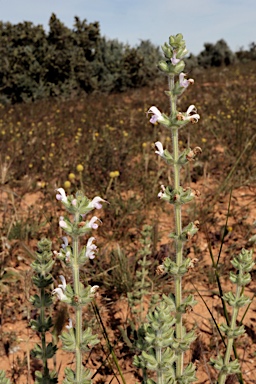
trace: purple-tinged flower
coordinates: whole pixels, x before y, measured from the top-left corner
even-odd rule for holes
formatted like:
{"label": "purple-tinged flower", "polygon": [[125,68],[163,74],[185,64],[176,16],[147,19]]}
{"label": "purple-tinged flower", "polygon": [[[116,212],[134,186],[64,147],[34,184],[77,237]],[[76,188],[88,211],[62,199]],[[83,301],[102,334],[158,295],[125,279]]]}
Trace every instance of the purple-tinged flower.
{"label": "purple-tinged flower", "polygon": [[96,239],[94,237],[90,237],[88,240],[86,247],[86,257],[88,257],[90,259],[94,259],[95,257],[95,252],[97,249],[97,247],[94,243],[93,245],[93,241]]}
{"label": "purple-tinged flower", "polygon": [[156,124],[156,122],[160,122],[160,123],[164,121],[165,121],[165,120],[162,114],[158,109],[157,107],[153,106],[148,110],[147,114],[148,113],[152,113],[153,115],[150,120],[150,121],[152,124]]}
{"label": "purple-tinged flower", "polygon": [[97,208],[95,209],[100,209],[102,208],[102,204],[99,203],[101,202],[105,202],[107,201],[98,196],[97,196],[88,204],[88,208],[93,208],[91,209]]}
{"label": "purple-tinged flower", "polygon": [[69,324],[67,325],[66,326],[67,329],[69,330],[73,328],[72,318],[71,320],[69,317]]}
{"label": "purple-tinged flower", "polygon": [[73,206],[76,206],[77,203],[77,199],[73,199],[71,203]]}
{"label": "purple-tinged flower", "polygon": [[65,249],[68,245],[68,238],[65,236],[62,237],[63,241],[63,244],[60,246],[64,249],[65,251]]}
{"label": "purple-tinged flower", "polygon": [[182,71],[179,76],[179,82],[181,87],[187,88],[189,85],[194,83],[194,80],[192,79],[185,79],[186,73],[185,75]]}
{"label": "purple-tinged flower", "polygon": [[64,292],[66,288],[66,284],[67,286],[65,278],[63,275],[60,275],[59,277],[62,283],[63,284],[59,284],[58,287],[62,289],[63,291]]}
{"label": "purple-tinged flower", "polygon": [[156,141],[158,142],[155,142],[155,145],[158,150],[154,152],[157,154],[161,156],[162,157],[164,157],[164,152],[162,143],[160,141]]}
{"label": "purple-tinged flower", "polygon": [[175,65],[179,63],[181,59],[177,59],[176,57],[176,53],[174,50],[173,55],[173,57],[171,59],[172,64]]}
{"label": "purple-tinged flower", "polygon": [[60,227],[65,229],[69,227],[68,226],[66,222],[65,221],[63,216],[60,216],[59,223],[59,225]]}
{"label": "purple-tinged flower", "polygon": [[100,219],[99,219],[95,216],[93,216],[87,225],[88,228],[96,229],[98,228],[98,224],[96,224],[97,219],[98,220],[100,221]]}
{"label": "purple-tinged flower", "polygon": [[67,203],[68,201],[67,202],[67,197],[64,189],[63,188],[59,188],[56,190],[60,193],[56,194],[56,199],[62,201],[62,202]]}
{"label": "purple-tinged flower", "polygon": [[52,292],[52,294],[57,294],[58,298],[58,299],[62,301],[62,300],[66,300],[67,298],[67,297],[63,292],[61,288],[55,288]]}

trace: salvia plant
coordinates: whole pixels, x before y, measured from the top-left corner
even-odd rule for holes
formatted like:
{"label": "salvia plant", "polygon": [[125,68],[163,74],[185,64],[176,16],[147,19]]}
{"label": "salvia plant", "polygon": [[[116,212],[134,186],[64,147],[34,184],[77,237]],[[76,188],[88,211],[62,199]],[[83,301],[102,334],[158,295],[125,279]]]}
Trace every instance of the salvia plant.
{"label": "salvia plant", "polygon": [[[129,315],[127,321],[130,331],[129,339],[127,333],[121,327],[119,328],[125,341],[130,348],[137,350],[142,350],[145,343],[143,339],[145,334],[144,325],[148,309],[154,307],[159,300],[159,295],[153,292],[154,283],[151,280],[149,276],[149,272],[152,267],[152,261],[149,257],[152,253],[152,236],[153,230],[152,226],[144,225],[141,234],[140,243],[140,247],[137,253],[136,261],[136,270],[134,278],[132,291],[128,292],[127,296],[129,307]],[[142,375],[146,375],[145,369]]]}
{"label": "salvia plant", "polygon": [[[73,218],[60,216],[59,225],[67,235],[63,237],[63,243],[60,252],[54,252],[72,271],[73,279],[73,284],[67,284],[64,275],[60,276],[61,283],[53,291],[61,301],[73,307],[75,312],[75,325],[70,317],[67,331],[63,332],[60,338],[62,342],[64,350],[75,353],[75,359],[76,363],[75,370],[67,367],[65,370],[65,375],[64,384],[69,384],[73,383],[80,384],[87,384],[91,383],[91,374],[90,370],[83,367],[83,354],[89,351],[93,346],[99,342],[96,335],[93,334],[90,327],[84,330],[82,326],[82,314],[83,308],[93,300],[99,286],[84,285],[80,280],[80,268],[90,259],[94,259],[97,246],[92,242],[96,239],[92,237],[89,238],[86,246],[80,248],[80,237],[86,235],[93,229],[97,229],[99,220],[95,215],[90,220],[86,220],[86,215],[94,209],[100,209],[104,200],[97,196],[91,201],[85,196],[82,191],[78,191],[75,196],[67,196],[63,188],[58,188],[56,198],[61,201],[64,207]],[[72,243],[70,244],[67,236],[71,237]]]}
{"label": "salvia plant", "polygon": [[[185,384],[196,381],[195,371],[196,367],[192,363],[184,364],[184,353],[191,348],[191,344],[196,338],[195,330],[187,331],[183,323],[183,317],[196,303],[192,295],[183,298],[182,289],[182,278],[192,268],[197,260],[184,257],[183,252],[184,244],[196,234],[199,228],[198,220],[192,222],[185,226],[182,225],[182,206],[192,200],[199,195],[199,191],[186,187],[182,187],[180,181],[181,169],[203,151],[200,147],[188,148],[180,152],[178,144],[179,130],[183,128],[189,123],[196,124],[200,118],[194,105],[190,105],[185,113],[177,109],[177,100],[195,80],[186,79],[184,58],[188,52],[182,34],[170,36],[169,41],[162,46],[164,57],[159,63],[159,69],[167,75],[169,88],[166,93],[170,100],[170,114],[162,113],[155,105],[149,108],[148,113],[152,115],[149,121],[153,124],[159,123],[170,132],[172,139],[172,153],[165,149],[160,141],[156,142],[156,152],[172,169],[173,178],[172,185],[166,187],[162,185],[158,196],[173,206],[174,210],[174,231],[169,235],[175,244],[175,260],[171,257],[166,257],[162,264],[158,268],[158,273],[170,275],[174,281],[174,292],[162,297],[162,302],[148,313],[148,321],[144,328],[144,342],[141,346],[142,351],[141,355],[135,357],[135,365],[143,369],[143,377],[145,383],[172,384]],[[234,309],[230,325],[222,325],[221,329],[228,338],[227,350],[224,359],[220,356],[211,362],[220,372],[218,382],[223,384],[227,374],[239,372],[239,364],[237,360],[230,362],[230,355],[234,338],[240,335],[244,332],[243,326],[236,327],[236,320],[239,307],[248,303],[249,299],[242,294],[243,288],[250,280],[249,272],[253,265],[251,252],[243,251],[238,258],[234,259],[233,264],[239,271],[238,276],[231,272],[231,281],[238,285],[236,296],[231,293],[225,294],[224,298]],[[156,373],[157,382],[145,376],[145,368]]]}
{"label": "salvia plant", "polygon": [[250,271],[251,271],[255,264],[252,255],[252,251],[242,249],[239,255],[235,257],[231,262],[238,273],[230,272],[230,281],[236,285],[236,293],[230,292],[224,294],[223,298],[233,309],[231,319],[228,324],[221,324],[220,329],[227,338],[227,345],[224,357],[219,354],[216,359],[211,358],[212,365],[219,371],[218,380],[218,384],[224,384],[228,375],[238,373],[240,372],[240,365],[238,359],[230,361],[234,340],[245,333],[244,327],[240,322],[237,326],[237,320],[239,309],[251,303],[251,299],[244,294],[244,287],[250,283],[251,279]]}
{"label": "salvia plant", "polygon": [[185,227],[182,226],[182,206],[194,199],[198,192],[181,186],[180,179],[181,168],[190,161],[194,159],[197,154],[201,152],[201,148],[197,147],[193,149],[189,148],[180,153],[178,145],[179,130],[183,128],[189,123],[197,123],[200,117],[194,105],[190,105],[185,113],[177,110],[177,100],[194,81],[193,79],[187,79],[183,72],[185,65],[183,59],[188,52],[182,34],[169,37],[169,44],[165,43],[162,47],[164,59],[159,62],[159,69],[168,76],[169,89],[166,93],[170,99],[170,114],[164,114],[154,105],[147,111],[152,115],[150,122],[154,124],[159,123],[169,131],[172,137],[172,153],[163,148],[162,142],[156,142],[157,154],[163,158],[167,164],[171,166],[173,171],[173,186],[162,187],[158,196],[174,206],[175,231],[169,235],[175,241],[176,257],[173,261],[171,257],[167,257],[157,270],[161,273],[166,273],[174,278],[175,293],[163,297],[163,301],[148,315],[149,324],[145,333],[145,340],[149,343],[147,352],[143,351],[141,357],[135,360],[135,364],[144,364],[147,368],[156,372],[157,376],[157,383],[187,383],[195,381],[195,366],[189,364],[184,368],[184,354],[196,337],[194,331],[187,332],[183,324],[183,315],[196,303],[192,295],[183,298],[182,291],[182,279],[192,265],[192,259],[183,257],[183,244],[198,231],[198,222],[192,222]]}
{"label": "salvia plant", "polygon": [[53,342],[47,343],[46,340],[46,334],[53,326],[53,324],[51,316],[47,316],[46,312],[53,303],[50,287],[52,286],[53,282],[51,271],[55,262],[51,250],[51,242],[47,239],[43,239],[38,242],[38,251],[35,255],[37,259],[30,265],[34,271],[34,276],[32,277],[32,281],[38,289],[39,293],[30,297],[30,302],[38,309],[39,313],[36,319],[32,319],[30,323],[31,328],[40,335],[41,345],[37,344],[35,348],[31,352],[32,357],[42,360],[43,368],[42,372],[38,371],[35,372],[36,378],[35,384],[49,384],[58,382],[56,371],[50,371],[48,367],[48,360],[54,356],[57,350],[57,346]]}
{"label": "salvia plant", "polygon": [[140,243],[141,247],[138,253],[138,267],[135,274],[135,280],[134,284],[133,291],[127,294],[129,305],[131,312],[131,316],[134,320],[134,324],[140,325],[144,320],[145,314],[145,299],[150,289],[151,284],[148,276],[149,272],[149,268],[151,263],[148,259],[152,251],[151,248],[152,243],[151,239],[152,233],[152,226],[144,226],[141,235]]}

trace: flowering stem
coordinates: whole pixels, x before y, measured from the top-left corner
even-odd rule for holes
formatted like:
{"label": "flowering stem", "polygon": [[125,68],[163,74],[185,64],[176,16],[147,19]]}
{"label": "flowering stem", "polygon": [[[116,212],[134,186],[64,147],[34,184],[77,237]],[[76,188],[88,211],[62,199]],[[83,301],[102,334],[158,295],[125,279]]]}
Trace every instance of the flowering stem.
{"label": "flowering stem", "polygon": [[[180,342],[183,337],[182,314],[178,311],[182,303],[182,277],[179,275],[175,275],[175,296],[177,313],[176,320],[176,337]],[[181,235],[182,231],[181,205],[178,203],[174,204],[175,226],[175,232],[178,239],[176,241],[176,263],[179,268],[183,261],[183,247],[182,243],[179,239]],[[174,189],[178,190],[180,186],[180,166],[178,163],[179,154],[178,139],[178,128],[172,127],[173,154],[174,163],[173,165],[174,177]],[[174,85],[174,76],[169,77],[169,79],[171,109],[171,113],[173,116],[176,112],[176,98],[172,93]],[[181,377],[183,370],[183,353],[179,353],[177,357],[176,368],[176,377]]]}
{"label": "flowering stem", "polygon": [[[80,304],[75,307],[76,317],[76,328],[75,326],[76,340],[76,381],[80,383],[82,376],[82,356],[80,347],[81,343],[82,321],[82,308]],[[80,298],[80,292],[79,267],[78,260],[79,244],[79,240],[78,236],[74,235],[73,238],[73,255],[74,259],[73,266],[73,271],[74,289],[75,297]],[[79,214],[75,214],[75,222],[79,222]]]}

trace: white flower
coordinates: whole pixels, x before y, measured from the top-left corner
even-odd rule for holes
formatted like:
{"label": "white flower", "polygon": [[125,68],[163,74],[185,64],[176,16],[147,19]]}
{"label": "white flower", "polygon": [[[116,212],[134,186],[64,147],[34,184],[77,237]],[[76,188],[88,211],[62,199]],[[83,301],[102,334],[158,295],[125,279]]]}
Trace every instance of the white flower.
{"label": "white flower", "polygon": [[166,187],[165,189],[164,185],[161,185],[161,190],[163,190],[158,193],[158,197],[161,199],[168,200],[169,198],[166,192]]}
{"label": "white flower", "polygon": [[55,288],[52,292],[52,294],[57,294],[58,297],[60,301],[67,299],[67,296],[65,295],[66,285],[66,281],[64,276],[62,275],[59,276],[62,283],[58,285],[58,288]]}
{"label": "white flower", "polygon": [[153,115],[150,120],[151,123],[154,124],[157,122],[160,122],[165,120],[162,115],[162,114],[158,109],[157,107],[153,106],[148,110],[147,114],[148,113],[152,113]]}
{"label": "white flower", "polygon": [[63,291],[64,292],[66,288],[66,284],[67,286],[65,278],[63,275],[60,275],[59,277],[62,283],[63,284],[59,284],[58,287],[62,289]]}
{"label": "white flower", "polygon": [[96,217],[97,216],[93,216],[87,225],[88,228],[96,229],[98,228],[98,224],[94,223],[98,220],[100,221],[101,220]]}
{"label": "white flower", "polygon": [[105,202],[107,201],[103,199],[98,196],[97,196],[89,203],[88,207],[94,209],[92,208],[100,209],[102,208],[102,204],[99,203],[101,202]]}
{"label": "white flower", "polygon": [[192,112],[196,112],[196,107],[194,105],[190,105],[187,110],[186,113],[186,115],[188,115]]}
{"label": "white flower", "polygon": [[66,253],[66,254],[65,260],[68,264],[70,261],[71,252],[69,251],[67,252]]}
{"label": "white flower", "polygon": [[[183,120],[188,120],[192,122],[198,122],[198,121],[200,117],[200,115],[196,113],[197,111],[194,105],[190,105],[185,114],[185,117],[183,114],[182,119]],[[191,115],[191,113],[193,113],[194,111],[195,113]]]}
{"label": "white flower", "polygon": [[59,223],[59,225],[60,227],[66,229],[64,228],[68,228],[68,226],[66,222],[65,221],[63,216],[60,216]]}
{"label": "white flower", "polygon": [[155,142],[155,145],[158,150],[154,152],[157,154],[161,156],[162,157],[164,157],[164,152],[162,143],[160,141],[156,141],[158,142]]}
{"label": "white flower", "polygon": [[64,250],[68,245],[68,239],[65,235],[63,238],[62,236],[63,242],[63,244],[61,245]]}
{"label": "white flower", "polygon": [[93,241],[96,239],[94,237],[90,237],[88,240],[86,247],[86,257],[90,258],[88,259],[93,259],[95,256],[95,252],[97,249],[97,247],[94,243],[93,245]]}
{"label": "white flower", "polygon": [[193,84],[194,82],[194,80],[192,79],[185,79],[186,73],[185,75],[182,71],[179,76],[179,82],[181,87],[187,88],[190,85],[188,84]]}
{"label": "white flower", "polygon": [[56,194],[56,199],[61,201],[65,203],[67,203],[67,197],[64,189],[63,188],[59,188],[56,190],[60,193]]}
{"label": "white flower", "polygon": [[52,294],[57,294],[59,300],[62,300],[60,301],[67,299],[67,297],[63,292],[61,288],[55,288],[52,292]]}
{"label": "white flower", "polygon": [[164,114],[162,114],[156,106],[151,106],[147,112],[147,114],[151,113],[154,115],[150,118],[150,122],[153,124],[155,124],[158,122],[168,127],[170,126],[170,121],[168,117]]}
{"label": "white flower", "polygon": [[71,320],[69,317],[69,323],[66,327],[68,330],[73,328],[72,318]]}
{"label": "white flower", "polygon": [[92,294],[96,293],[96,292],[99,288],[99,286],[97,285],[93,285],[95,286],[92,286],[90,291]]}

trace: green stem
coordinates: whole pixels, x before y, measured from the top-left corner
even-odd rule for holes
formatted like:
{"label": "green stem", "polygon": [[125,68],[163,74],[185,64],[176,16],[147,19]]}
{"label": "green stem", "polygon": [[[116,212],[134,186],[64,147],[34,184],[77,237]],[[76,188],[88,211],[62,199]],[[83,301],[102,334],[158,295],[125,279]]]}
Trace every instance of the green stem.
{"label": "green stem", "polygon": [[[156,347],[156,359],[158,364],[161,367],[162,363],[162,348],[160,347]],[[157,384],[164,384],[164,377],[162,368],[159,368],[157,370]],[[157,331],[157,337],[161,337],[162,336],[162,332],[161,331]]]}
{"label": "green stem", "polygon": [[[176,105],[177,97],[172,95],[170,97],[170,102],[171,114],[174,115],[176,114]],[[172,92],[174,88],[174,75],[172,75],[168,77],[169,90]]]}
{"label": "green stem", "polygon": [[143,258],[142,270],[142,274],[140,290],[141,290],[140,295],[140,325],[141,325],[143,317],[143,310],[144,296],[143,291],[144,293],[145,276],[145,269],[146,259],[146,255],[144,255]]}
{"label": "green stem", "polygon": [[[80,346],[82,337],[82,308],[79,303],[75,308],[76,325],[75,329],[76,339],[76,351],[75,349],[76,357],[76,380],[79,384],[82,378],[82,355]],[[74,293],[78,300],[80,299],[80,291],[79,268],[78,260],[79,250],[79,240],[78,236],[73,236],[73,255],[74,259],[73,266]],[[77,213],[75,217],[75,222],[78,222],[79,216]]]}
{"label": "green stem", "polygon": [[[224,365],[225,367],[229,365],[231,353],[233,346],[234,339],[233,338],[229,338],[227,344],[227,346],[224,359]],[[235,329],[236,325],[236,321],[238,314],[239,309],[237,307],[233,307],[232,318],[231,317],[230,329],[233,330]],[[227,373],[222,370],[219,375],[218,380],[218,384],[225,384]],[[237,299],[241,296],[242,288],[243,287],[237,286],[236,297]],[[241,271],[238,272],[241,273]]]}
{"label": "green stem", "polygon": [[[42,331],[41,334],[42,351],[43,369],[43,377],[47,378],[49,370],[48,369],[47,359],[46,352],[46,342],[45,331]],[[40,309],[40,319],[41,323],[44,323],[45,321],[45,289],[43,288],[41,288],[41,300],[42,306]]]}
{"label": "green stem", "polygon": [[[182,277],[177,275],[175,278],[175,292],[176,308],[177,312],[176,317],[176,338],[181,342],[183,335],[182,314],[178,311],[182,303]],[[174,189],[178,190],[180,186],[180,166],[178,163],[179,154],[178,137],[178,130],[175,126],[172,130],[173,154],[174,164],[173,164],[174,180]],[[179,238],[182,232],[182,226],[181,205],[178,203],[174,205],[175,225],[175,232],[178,238]],[[176,97],[172,95],[172,93],[174,86],[174,76],[169,77],[169,86],[171,94],[170,98],[171,110],[171,114],[174,115],[176,114]],[[176,262],[177,266],[181,266],[183,259],[183,245],[180,240],[176,240]],[[176,377],[181,377],[183,372],[183,365],[184,353],[180,353],[177,355],[176,372]]]}

